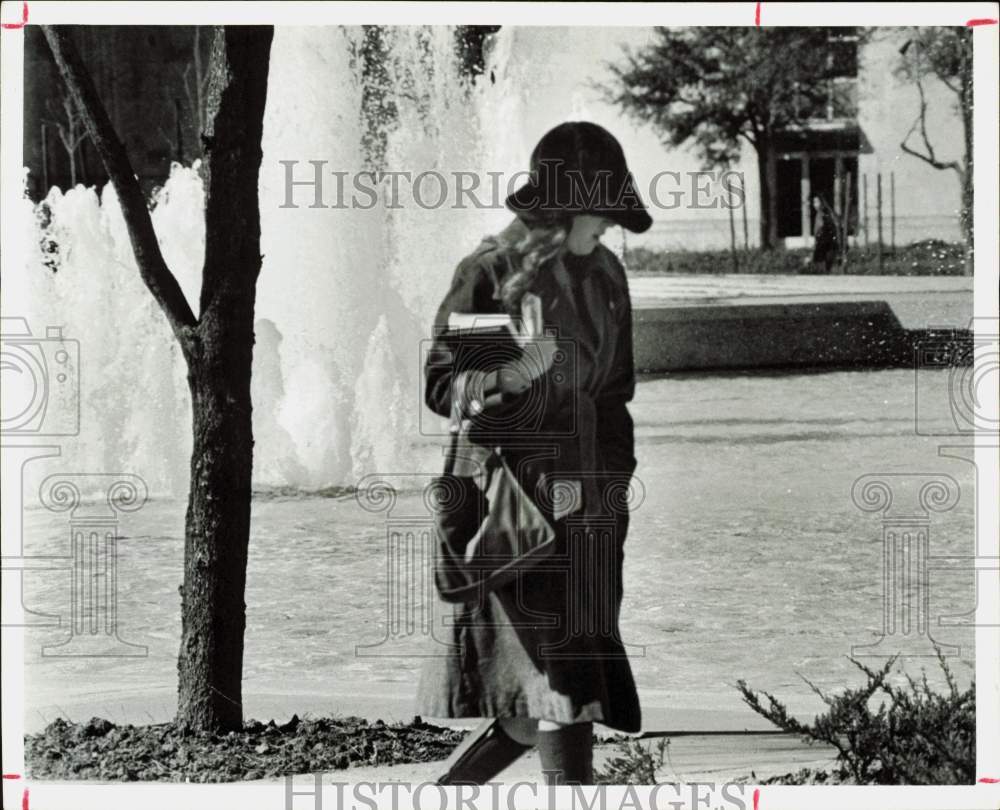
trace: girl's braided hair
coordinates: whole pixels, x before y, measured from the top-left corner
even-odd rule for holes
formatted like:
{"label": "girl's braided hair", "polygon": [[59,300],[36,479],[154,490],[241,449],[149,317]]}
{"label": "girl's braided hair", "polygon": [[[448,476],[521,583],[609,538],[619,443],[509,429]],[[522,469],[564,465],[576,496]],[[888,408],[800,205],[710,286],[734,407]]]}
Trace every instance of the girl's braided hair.
{"label": "girl's braided hair", "polygon": [[521,316],[521,301],[525,294],[532,290],[541,268],[563,249],[571,224],[569,219],[530,224],[526,234],[508,241],[501,238],[496,239],[511,271],[504,276],[500,286],[500,298],[508,314],[515,318]]}

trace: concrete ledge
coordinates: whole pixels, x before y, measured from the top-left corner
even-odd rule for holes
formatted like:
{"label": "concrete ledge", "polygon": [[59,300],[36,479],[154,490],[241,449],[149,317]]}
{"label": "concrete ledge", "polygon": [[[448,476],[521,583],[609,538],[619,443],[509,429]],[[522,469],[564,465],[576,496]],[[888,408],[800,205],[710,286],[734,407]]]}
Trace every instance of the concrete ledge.
{"label": "concrete ledge", "polygon": [[[787,302],[661,305],[633,309],[633,335],[636,372],[653,372],[838,366],[843,367],[913,366],[917,341],[941,338],[937,332],[904,329],[886,301],[862,301],[830,302]],[[945,336],[962,340],[970,339],[967,330],[954,330]]]}

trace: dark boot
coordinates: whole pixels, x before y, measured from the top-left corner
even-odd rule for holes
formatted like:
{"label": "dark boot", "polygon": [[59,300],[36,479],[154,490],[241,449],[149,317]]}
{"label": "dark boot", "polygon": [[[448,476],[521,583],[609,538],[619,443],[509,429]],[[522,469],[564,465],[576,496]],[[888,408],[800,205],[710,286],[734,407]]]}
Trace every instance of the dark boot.
{"label": "dark boot", "polygon": [[568,784],[589,785],[593,783],[593,753],[592,722],[568,725],[556,730],[538,732],[537,747],[547,785],[564,785]]}
{"label": "dark boot", "polygon": [[454,750],[447,763],[448,768],[445,774],[437,779],[437,784],[444,785],[473,784],[483,785],[506,768],[527,751],[530,747],[516,742],[505,733],[497,719],[491,719],[469,734],[463,742]]}

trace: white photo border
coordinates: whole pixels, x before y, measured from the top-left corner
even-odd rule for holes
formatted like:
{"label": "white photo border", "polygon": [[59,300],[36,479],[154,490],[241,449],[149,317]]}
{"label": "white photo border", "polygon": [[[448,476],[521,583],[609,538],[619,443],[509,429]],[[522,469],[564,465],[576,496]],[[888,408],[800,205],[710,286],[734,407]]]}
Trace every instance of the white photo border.
{"label": "white photo border", "polygon": [[[375,24],[489,24],[547,26],[753,25],[758,12],[763,26],[851,25],[876,26],[962,26],[973,20],[994,20],[974,26],[975,317],[997,320],[1000,258],[998,251],[998,148],[1000,33],[997,3],[687,3],[209,2],[18,2],[1,4],[0,95],[0,200],[2,204],[0,277],[7,276],[28,244],[24,234],[17,232],[12,219],[22,187],[23,73],[24,66],[22,14],[28,13],[28,24],[128,25],[133,24],[206,25],[228,23],[298,26]],[[231,807],[285,810],[285,781],[209,785],[146,783],[35,783],[23,777],[23,630],[8,627],[2,631],[3,806],[20,807],[26,790],[30,808],[120,808]],[[756,795],[757,810],[798,810],[803,807],[902,810],[1000,807],[1000,783],[985,780],[1000,780],[1000,587],[979,592],[976,633],[977,739],[977,785],[964,786],[904,787],[828,786],[765,786]],[[977,547],[1000,557],[998,502],[989,495],[1000,491],[997,447],[977,446]],[[606,791],[606,807],[649,806],[650,788],[613,787]],[[512,806],[517,784],[482,796],[475,807]],[[337,807],[337,793],[333,786],[324,787],[323,808]],[[997,390],[981,406],[986,414],[998,413]],[[380,807],[392,807],[391,795],[381,793]],[[544,791],[534,806],[550,806]],[[565,807],[566,789],[559,790]]]}

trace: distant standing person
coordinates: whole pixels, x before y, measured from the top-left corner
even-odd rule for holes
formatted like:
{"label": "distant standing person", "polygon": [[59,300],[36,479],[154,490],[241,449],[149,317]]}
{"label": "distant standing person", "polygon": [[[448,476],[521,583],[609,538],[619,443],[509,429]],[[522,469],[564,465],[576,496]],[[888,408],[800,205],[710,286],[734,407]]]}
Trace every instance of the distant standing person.
{"label": "distant standing person", "polygon": [[812,199],[815,213],[814,230],[814,248],[812,260],[812,272],[830,274],[839,252],[840,244],[838,231],[833,212],[821,197],[817,196]]}

